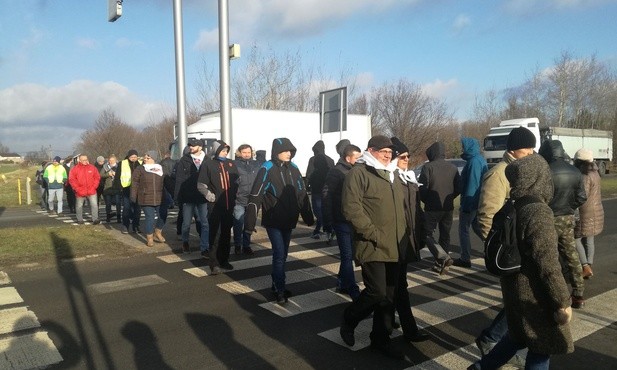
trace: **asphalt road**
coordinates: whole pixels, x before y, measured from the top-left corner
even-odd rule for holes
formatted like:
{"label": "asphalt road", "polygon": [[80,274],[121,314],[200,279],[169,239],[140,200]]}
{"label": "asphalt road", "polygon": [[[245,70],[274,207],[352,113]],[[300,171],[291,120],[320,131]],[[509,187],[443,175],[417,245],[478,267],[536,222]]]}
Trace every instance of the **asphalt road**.
{"label": "asphalt road", "polygon": [[[430,271],[430,261],[426,260],[409,267],[410,290],[415,317],[433,335],[430,341],[409,345],[397,337],[394,341],[405,349],[405,362],[388,359],[368,348],[369,321],[363,323],[356,332],[357,345],[351,349],[340,342],[338,334],[342,310],[347,303],[346,298],[333,292],[338,261],[336,248],[305,237],[309,230],[300,228],[294,237],[287,266],[288,287],[294,294],[285,310],[271,303],[270,282],[270,249],[263,232],[254,240],[261,246],[252,257],[232,257],[233,271],[217,276],[208,276],[205,261],[196,254],[176,255],[165,245],[159,245],[152,251],[127,259],[102,259],[60,262],[53,268],[9,272],[8,276],[0,276],[0,330],[0,368],[14,369],[48,365],[58,369],[203,369],[210,368],[299,369],[318,368],[464,369],[477,357],[474,337],[490,323],[499,308],[500,293],[497,279],[482,270],[480,241],[474,237],[474,269],[453,268],[441,278]],[[587,308],[576,311],[572,324],[576,347],[574,354],[551,357],[551,369],[617,369],[616,336],[617,259],[616,242],[617,199],[604,202],[606,215],[605,230],[596,240],[595,274],[586,287]],[[457,222],[452,227],[452,242],[457,243]],[[37,214],[39,222],[60,222]],[[172,226],[167,225],[166,235],[173,236]],[[173,248],[180,242],[170,240]],[[29,220],[26,214],[17,216]]]}

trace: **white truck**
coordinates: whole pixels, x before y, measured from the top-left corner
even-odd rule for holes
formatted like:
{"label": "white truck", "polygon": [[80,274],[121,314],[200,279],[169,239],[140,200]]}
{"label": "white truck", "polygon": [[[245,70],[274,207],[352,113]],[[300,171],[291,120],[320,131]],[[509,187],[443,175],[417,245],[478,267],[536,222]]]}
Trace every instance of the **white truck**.
{"label": "white truck", "polygon": [[562,142],[565,152],[572,158],[578,149],[585,148],[592,150],[601,175],[608,173],[608,169],[613,156],[612,141],[613,133],[610,131],[606,131],[591,129],[580,129],[556,127],[539,128],[539,120],[536,118],[522,118],[502,121],[499,126],[491,128],[488,134],[484,140],[483,154],[489,164],[493,164],[500,161],[506,149],[507,137],[511,130],[520,126],[528,128],[536,137],[536,146],[535,151],[537,152],[542,142],[546,140],[558,140]]}
{"label": "white truck", "polygon": [[[364,149],[371,136],[371,124],[370,115],[347,115],[346,129],[339,131],[322,133],[320,127],[320,114],[316,112],[302,112],[267,110],[232,108],[231,117],[231,139],[233,147],[229,157],[233,159],[235,151],[240,144],[250,144],[254,151],[265,150],[267,161],[271,156],[272,140],[279,137],[287,137],[297,149],[293,162],[297,165],[304,177],[310,159],[314,154],[312,150],[313,145],[319,140],[324,140],[326,154],[336,161],[339,157],[334,146],[342,139],[348,139],[351,143]],[[220,126],[220,111],[203,114],[200,120],[187,127],[187,138],[195,138],[204,140],[207,153],[215,140],[221,139]],[[171,144],[172,159],[178,159],[181,155],[181,148],[177,147],[177,140]]]}

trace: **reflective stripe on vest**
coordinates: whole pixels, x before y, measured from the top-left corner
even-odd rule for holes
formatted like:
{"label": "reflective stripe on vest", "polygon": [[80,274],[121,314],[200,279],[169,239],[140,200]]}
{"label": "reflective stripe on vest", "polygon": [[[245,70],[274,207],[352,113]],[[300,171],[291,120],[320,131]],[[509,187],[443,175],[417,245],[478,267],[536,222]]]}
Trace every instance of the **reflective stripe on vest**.
{"label": "reflective stripe on vest", "polygon": [[122,187],[125,188],[129,187],[131,184],[131,176],[132,174],[128,159],[124,159],[121,164],[121,171],[120,182]]}

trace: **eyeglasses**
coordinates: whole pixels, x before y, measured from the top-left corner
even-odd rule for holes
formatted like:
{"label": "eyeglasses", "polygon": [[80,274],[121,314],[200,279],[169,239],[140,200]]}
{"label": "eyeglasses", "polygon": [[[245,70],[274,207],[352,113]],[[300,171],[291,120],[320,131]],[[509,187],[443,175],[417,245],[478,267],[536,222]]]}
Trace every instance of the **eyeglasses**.
{"label": "eyeglasses", "polygon": [[410,156],[408,155],[401,155],[397,157],[400,159],[405,160],[406,160],[410,158]]}
{"label": "eyeglasses", "polygon": [[383,155],[390,154],[388,155],[392,155],[393,151],[389,149],[382,149],[380,150],[375,150],[379,153]]}

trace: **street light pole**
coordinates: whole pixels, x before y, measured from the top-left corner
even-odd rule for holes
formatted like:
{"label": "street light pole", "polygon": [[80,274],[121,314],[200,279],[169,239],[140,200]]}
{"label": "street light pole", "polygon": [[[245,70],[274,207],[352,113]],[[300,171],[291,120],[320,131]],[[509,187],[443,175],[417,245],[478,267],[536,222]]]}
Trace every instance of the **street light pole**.
{"label": "street light pole", "polygon": [[231,138],[231,115],[230,92],[229,42],[228,21],[228,0],[219,0],[219,63],[220,85],[220,108],[221,136],[222,140],[230,146],[230,158],[233,159],[234,147]]}
{"label": "street light pole", "polygon": [[174,26],[175,55],[176,75],[177,114],[178,134],[178,143],[181,153],[187,145],[186,105],[185,81],[184,64],[183,38],[182,7],[182,0],[173,0]]}

